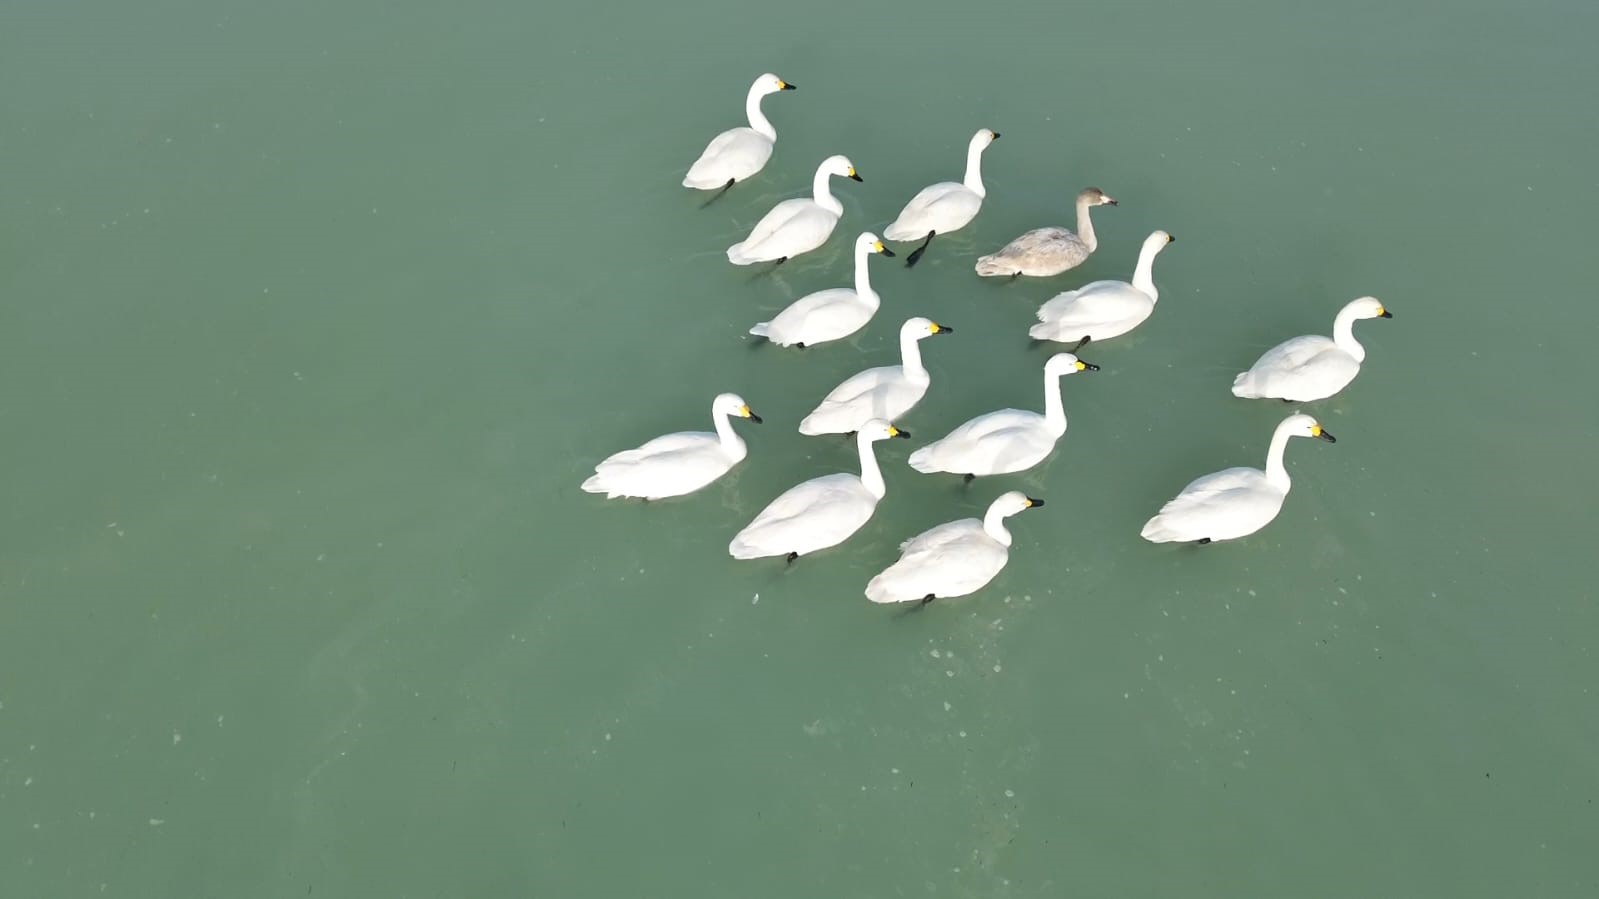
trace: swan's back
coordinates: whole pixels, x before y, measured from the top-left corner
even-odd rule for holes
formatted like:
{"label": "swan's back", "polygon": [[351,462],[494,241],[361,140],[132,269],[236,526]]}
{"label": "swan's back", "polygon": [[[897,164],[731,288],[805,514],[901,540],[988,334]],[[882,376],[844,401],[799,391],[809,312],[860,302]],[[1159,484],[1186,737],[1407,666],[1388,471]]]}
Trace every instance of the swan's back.
{"label": "swan's back", "polygon": [[911,468],[924,473],[940,472],[985,475],[1025,470],[1045,458],[1053,448],[1057,439],[1048,429],[1043,416],[1026,410],[1006,409],[979,416],[959,426],[944,437],[913,452],[908,461]]}
{"label": "swan's back", "polygon": [[975,264],[977,273],[982,276],[1009,276],[1017,273],[1035,277],[1047,277],[1062,273],[1082,263],[1092,252],[1075,233],[1063,227],[1047,227],[1027,232],[1012,241],[996,253],[980,257]]}
{"label": "swan's back", "polygon": [[760,171],[772,155],[774,144],[772,140],[748,127],[737,127],[717,134],[690,168],[683,181],[683,186],[701,189],[721,188],[729,180],[742,181]]}
{"label": "swan's back", "polygon": [[916,601],[930,595],[938,597],[955,597],[970,594],[985,585],[1005,566],[1009,550],[988,536],[977,519],[964,519],[936,527],[906,543],[901,558],[870,581],[866,589],[868,598],[877,603]]}
{"label": "swan's back", "polygon": [[1211,474],[1193,481],[1146,523],[1140,535],[1154,542],[1190,542],[1204,539],[1217,540],[1231,539],[1252,533],[1272,520],[1280,510],[1286,494],[1269,484],[1264,471],[1239,466]]}
{"label": "swan's back", "polygon": [[1232,390],[1234,395],[1247,398],[1281,398],[1300,401],[1312,401],[1333,395],[1349,384],[1359,372],[1360,363],[1328,338],[1317,335],[1308,335],[1289,340],[1268,351],[1247,371],[1236,376]]}
{"label": "swan's back", "polygon": [[924,188],[907,205],[883,233],[887,239],[901,241],[924,238],[929,231],[945,232],[957,230],[970,222],[980,211],[983,199],[963,184],[955,182],[941,182]]}
{"label": "swan's back", "polygon": [[866,489],[858,475],[839,473],[810,480],[795,486],[774,500],[731,541],[729,551],[734,558],[745,559],[796,552],[804,554],[835,545],[850,536],[871,517],[878,500]]}
{"label": "swan's back", "polygon": [[810,294],[794,302],[771,320],[756,326],[751,333],[767,337],[771,342],[785,346],[797,343],[814,344],[842,338],[862,328],[876,312],[878,304],[865,298],[852,288],[832,288]]}
{"label": "swan's back", "polygon": [[729,455],[714,433],[683,432],[657,438],[636,449],[619,452],[598,464],[595,473],[583,483],[582,490],[594,493],[605,493],[610,497],[626,496],[653,499],[682,495],[703,487],[722,475],[743,456]]}
{"label": "swan's back", "polygon": [[925,393],[929,385],[926,380],[913,381],[907,376],[903,367],[895,365],[868,369],[858,373],[835,387],[801,423],[798,430],[803,434],[843,433],[856,430],[872,417],[893,421],[917,403]]}
{"label": "swan's back", "polygon": [[777,204],[759,221],[745,240],[728,248],[727,253],[729,260],[737,264],[769,261],[797,255],[815,249],[825,243],[839,217],[810,198],[793,198]]}

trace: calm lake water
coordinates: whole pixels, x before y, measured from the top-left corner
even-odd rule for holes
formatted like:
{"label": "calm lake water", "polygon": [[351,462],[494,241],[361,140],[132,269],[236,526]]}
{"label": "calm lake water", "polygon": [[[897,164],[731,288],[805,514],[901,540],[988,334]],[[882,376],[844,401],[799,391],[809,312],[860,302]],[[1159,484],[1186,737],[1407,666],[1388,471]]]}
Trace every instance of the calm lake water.
{"label": "calm lake water", "polygon": [[[1116,3],[496,4],[11,0],[0,29],[0,422],[0,862],[9,896],[486,897],[1592,896],[1599,893],[1594,445],[1592,228],[1599,7],[1591,2]],[[1195,475],[1259,463],[1284,405],[1231,397],[1231,377],[1280,339],[1327,331],[1339,306],[1366,293],[1396,315],[1357,326],[1370,356],[1352,387],[1311,409],[1340,440],[1289,447],[1293,489],[1278,520],[1252,538],[1202,549],[1146,544],[1140,524]],[[879,446],[889,495],[855,539],[793,565],[729,560],[727,539],[788,485],[856,465],[847,441],[799,436],[796,422],[847,374],[895,360],[897,323],[914,314],[957,328],[924,348],[933,387],[901,424],[918,438]],[[1027,473],[963,484],[908,469],[908,452],[982,410],[1039,407],[1044,348],[1025,338],[1038,303],[1092,279],[1128,277],[1140,240],[1157,227],[1179,237],[1156,265],[1159,311],[1134,334],[1083,351],[1102,371],[1063,384],[1070,430],[1050,460]],[[801,352],[751,344],[743,332],[804,292],[847,284],[853,236],[884,227],[920,186],[960,176],[967,139],[980,126],[1004,133],[984,159],[989,200],[973,225],[936,242],[917,268],[873,260],[882,312],[855,338]],[[907,536],[980,510],[1005,488],[1048,500],[1015,520],[1011,564],[986,591],[904,616],[861,595]],[[662,432],[708,428],[711,397],[736,390],[762,415],[744,464],[696,496],[644,506],[579,492],[596,461]],[[865,182],[834,182],[846,213],[828,245],[767,275],[727,264],[722,252],[832,153],[849,154]],[[746,86],[765,70],[800,86],[765,103],[781,137],[765,171],[708,208],[678,181],[712,134],[740,122]],[[1006,284],[973,275],[972,260],[1032,226],[1071,223],[1071,196],[1093,184],[1121,201],[1098,216],[1101,251],[1066,276]]]}

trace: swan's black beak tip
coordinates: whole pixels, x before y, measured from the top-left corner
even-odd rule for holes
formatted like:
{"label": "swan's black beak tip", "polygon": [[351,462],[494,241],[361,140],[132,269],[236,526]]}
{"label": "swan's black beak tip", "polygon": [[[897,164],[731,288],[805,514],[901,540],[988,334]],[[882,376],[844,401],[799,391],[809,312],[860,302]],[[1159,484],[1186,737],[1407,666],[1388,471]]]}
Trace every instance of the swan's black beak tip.
{"label": "swan's black beak tip", "polygon": [[1393,318],[1392,313],[1385,309],[1378,316],[1385,319],[1389,319]]}
{"label": "swan's black beak tip", "polygon": [[758,424],[764,423],[762,417],[752,412],[747,415],[748,420]]}
{"label": "swan's black beak tip", "polygon": [[792,91],[797,89],[796,85],[790,82],[784,81],[780,89],[784,91]]}
{"label": "swan's black beak tip", "polygon": [[1316,434],[1316,438],[1322,441],[1330,443],[1336,443],[1337,441],[1335,437],[1329,432],[1323,429]]}
{"label": "swan's black beak tip", "polygon": [[847,176],[852,180],[858,182],[862,182],[865,180],[857,173],[852,173]]}
{"label": "swan's black beak tip", "polygon": [[1045,500],[1029,497],[1027,501],[1028,503],[1028,508],[1039,508],[1045,506]]}

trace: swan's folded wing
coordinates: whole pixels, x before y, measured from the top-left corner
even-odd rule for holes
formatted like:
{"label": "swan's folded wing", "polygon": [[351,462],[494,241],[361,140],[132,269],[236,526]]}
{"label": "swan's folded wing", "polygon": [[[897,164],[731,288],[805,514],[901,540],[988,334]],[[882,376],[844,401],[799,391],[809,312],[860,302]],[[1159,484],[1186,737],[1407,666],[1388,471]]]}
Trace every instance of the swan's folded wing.
{"label": "swan's folded wing", "polygon": [[862,302],[856,291],[850,288],[834,288],[813,293],[796,300],[773,318],[769,325],[767,336],[775,342],[817,342],[824,339],[833,339],[839,332],[850,333],[859,328],[871,314],[871,310]]}
{"label": "swan's folded wing", "polygon": [[902,561],[907,558],[919,557],[951,542],[959,540],[963,535],[981,532],[981,520],[970,518],[940,524],[902,543],[900,547],[902,552]]}
{"label": "swan's folded wing", "polygon": [[923,238],[929,230],[947,229],[961,225],[970,220],[981,206],[981,199],[958,182],[941,182],[924,188],[908,202],[895,221],[884,230],[884,236],[891,240],[911,240]]}
{"label": "swan's folded wing", "polygon": [[1189,540],[1228,534],[1236,530],[1238,522],[1268,521],[1281,508],[1282,494],[1268,486],[1264,473],[1257,469],[1241,467],[1223,470],[1197,479],[1184,488],[1180,494],[1164,505],[1153,521],[1163,521],[1171,531],[1194,535]]}
{"label": "swan's folded wing", "polygon": [[1100,280],[1077,290],[1059,295],[1043,304],[1038,311],[1038,320],[1071,328],[1120,322],[1147,313],[1153,304],[1149,297],[1125,282]]}
{"label": "swan's folded wing", "polygon": [[1317,335],[1307,335],[1288,340],[1270,349],[1259,358],[1251,369],[1258,371],[1285,371],[1301,367],[1315,357],[1329,349],[1336,349],[1336,345],[1331,339]]}
{"label": "swan's folded wing", "polygon": [[847,505],[855,500],[862,492],[861,483],[857,476],[842,473],[816,478],[796,485],[777,497],[762,510],[745,530],[752,531],[841,504]]}
{"label": "swan's folded wing", "polygon": [[809,208],[815,205],[810,198],[794,198],[777,203],[752,229],[749,235],[742,243],[745,248],[751,251]]}
{"label": "swan's folded wing", "polygon": [[621,451],[607,458],[604,462],[636,462],[642,459],[683,449],[706,445],[712,445],[718,442],[717,435],[707,432],[678,432],[657,437],[634,449]]}

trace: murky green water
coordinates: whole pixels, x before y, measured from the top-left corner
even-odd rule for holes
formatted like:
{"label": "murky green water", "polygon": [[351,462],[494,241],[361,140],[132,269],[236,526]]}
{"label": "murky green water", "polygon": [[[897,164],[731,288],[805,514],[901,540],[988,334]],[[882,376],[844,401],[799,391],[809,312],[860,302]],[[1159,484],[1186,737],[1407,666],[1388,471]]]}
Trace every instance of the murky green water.
{"label": "murky green water", "polygon": [[[14,896],[1590,896],[1597,892],[1594,537],[1591,225],[1598,9],[1590,3],[1421,3],[853,4],[139,4],[14,1],[0,30],[0,422],[0,867]],[[1191,477],[1229,465],[1259,465],[1282,405],[1231,398],[1230,378],[1282,338],[1326,331],[1339,305],[1376,294],[1397,317],[1357,327],[1371,355],[1353,387],[1313,408],[1340,442],[1289,447],[1294,492],[1266,532],[1205,550],[1145,544],[1138,527]],[[894,326],[915,314],[958,328],[924,350],[933,388],[901,423],[919,439],[880,445],[889,495],[849,544],[793,565],[732,562],[726,540],[774,496],[797,480],[854,466],[847,442],[795,434],[797,420],[848,373],[895,358]],[[1180,237],[1155,267],[1163,299],[1150,323],[1082,354],[1104,370],[1064,384],[1070,432],[1045,465],[968,487],[906,468],[908,451],[980,411],[1038,405],[1044,349],[1024,336],[1038,302],[1094,278],[1127,277],[1140,240],[1157,227]],[[804,292],[849,283],[849,240],[886,224],[921,185],[957,176],[976,127],[1004,132],[985,158],[986,208],[911,270],[873,260],[884,309],[856,338],[802,352],[750,346],[742,332]],[[1013,487],[1050,503],[1014,521],[1012,563],[984,593],[901,617],[860,595],[903,539]],[[578,492],[595,461],[665,431],[706,428],[711,396],[737,390],[766,418],[736,471],[694,497],[641,507]],[[722,252],[831,153],[848,153],[866,182],[837,184],[846,212],[832,242],[765,277],[727,264]],[[709,208],[677,182],[710,135],[739,122],[745,86],[767,69],[801,85],[765,104],[781,138],[766,171]],[[1099,216],[1100,253],[1048,283],[978,280],[970,263],[1028,227],[1070,222],[1070,195],[1092,183],[1121,200]]]}

